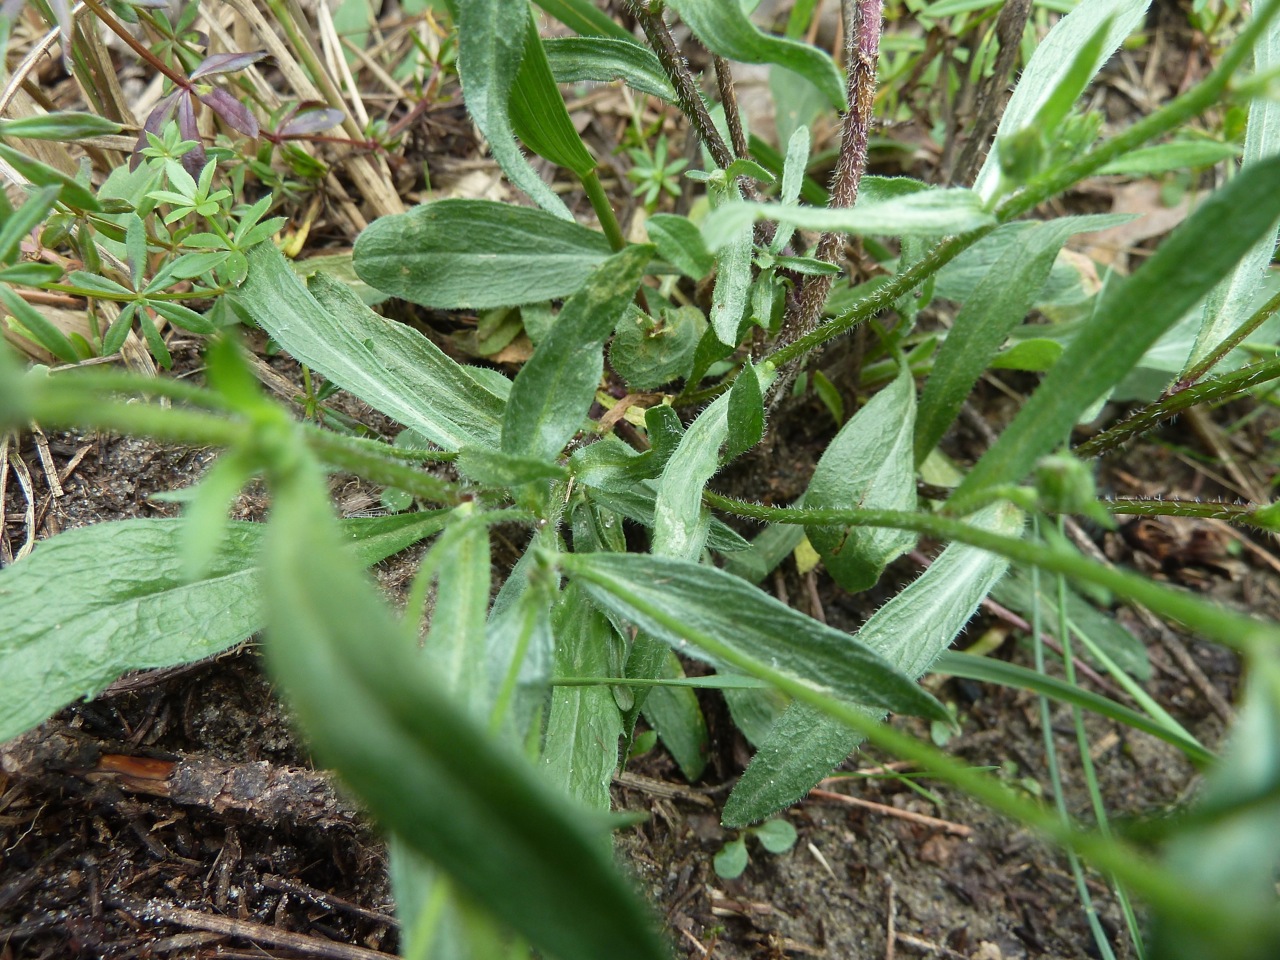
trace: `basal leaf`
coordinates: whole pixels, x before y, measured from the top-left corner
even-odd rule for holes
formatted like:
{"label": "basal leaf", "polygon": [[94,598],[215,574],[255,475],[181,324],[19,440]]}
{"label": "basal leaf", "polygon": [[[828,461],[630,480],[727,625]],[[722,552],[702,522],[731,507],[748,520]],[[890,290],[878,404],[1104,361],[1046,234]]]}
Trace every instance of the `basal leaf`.
{"label": "basal leaf", "polygon": [[709,50],[727,59],[748,63],[770,63],[777,64],[803,76],[822,92],[832,106],[839,110],[847,109],[844,80],[834,62],[824,51],[795,40],[762,33],[748,18],[739,3],[716,0],[669,0],[669,4]]}
{"label": "basal leaf", "polygon": [[[843,427],[820,458],[804,497],[806,508],[915,509],[916,499],[912,445],[916,408],[914,379],[905,362],[894,382],[872,397]],[[916,542],[913,533],[873,527],[809,527],[808,537],[834,579],[847,590],[855,592],[869,588],[878,580],[886,565]]]}
{"label": "basal leaf", "polygon": [[[936,657],[951,644],[1006,569],[1007,560],[972,547],[952,543],[920,577],[881,608],[853,636],[908,677],[917,678],[925,672]],[[858,745],[860,736],[805,703],[793,702],[772,726],[770,733],[726,802],[722,818],[725,825],[740,827],[762,819],[802,798]],[[986,510],[972,518],[974,525],[1009,534],[1021,530],[1022,516],[1013,508],[1003,504]]]}
{"label": "basal leaf", "polygon": [[842,700],[943,719],[946,714],[934,699],[857,639],[797,612],[739,578],[718,569],[679,559],[636,554],[593,553],[562,555],[556,561],[603,608],[612,611],[677,651],[775,683],[789,681],[828,691]]}
{"label": "basal leaf", "polygon": [[1039,44],[1020,77],[999,124],[996,139],[975,181],[974,188],[984,201],[992,199],[1000,188],[1001,170],[999,143],[1025,129],[1061,87],[1065,77],[1072,71],[1076,53],[1094,37],[1103,25],[1108,24],[1093,69],[1095,74],[1119,47],[1126,37],[1141,24],[1150,0],[1085,0],[1070,13],[1059,21]]}
{"label": "basal leaf", "polygon": [[531,197],[540,207],[564,220],[573,220],[561,199],[540,178],[524,156],[516,142],[510,109],[511,99],[524,54],[530,13],[527,0],[465,0],[457,5],[458,71],[468,112],[485,136],[495,159],[513,183]]}
{"label": "basal leaf", "polygon": [[456,529],[447,529],[433,546],[428,560],[438,571],[435,603],[430,616],[430,628],[419,654],[428,662],[437,681],[457,698],[456,702],[467,705],[478,719],[484,719],[490,702],[488,678],[485,667],[486,649],[486,622],[491,596],[491,582],[489,531],[485,524],[467,521],[473,505],[467,504],[455,511]]}
{"label": "basal leaf", "polygon": [[[681,686],[655,686],[649,690],[643,702],[642,712],[650,726],[656,731],[687,781],[694,782],[701,776],[707,764],[709,753],[709,737],[706,722],[693,689]],[[679,660],[672,651],[666,649],[665,668],[661,676],[667,679],[682,679],[686,676]]]}
{"label": "basal leaf", "polygon": [[719,250],[738,238],[742,230],[758,220],[771,220],[787,226],[814,231],[834,231],[858,235],[908,236],[935,236],[964,233],[995,223],[993,216],[984,210],[981,198],[970,190],[958,189],[919,190],[896,197],[858,203],[849,208],[828,208],[736,201],[724,204],[709,215],[703,225],[703,234],[710,249]]}
{"label": "basal leaf", "polygon": [[1280,213],[1280,157],[1267,159],[1250,166],[1202,204],[1131,277],[1112,285],[1016,419],[963,481],[952,500],[955,504],[990,484],[1021,481],[1038,458],[1060,446],[1081,415],[1131,370],[1148,348],[1220,281],[1258,238],[1273,230]]}
{"label": "basal leaf", "polygon": [[[5,679],[5,694],[0,699],[0,741],[8,739],[36,725],[75,699],[93,696],[128,671],[171,666],[211,656],[249,637],[262,627],[259,555],[264,527],[258,523],[228,522],[224,542],[201,578],[189,582],[184,575],[183,539],[185,519],[141,519],[98,524],[70,530],[42,542],[29,557],[0,571],[0,607],[6,627],[0,642],[0,671]],[[443,522],[433,513],[347,521],[346,529],[362,563],[374,563],[437,531]]]}
{"label": "basal leaf", "polygon": [[755,367],[748,360],[731,387],[727,415],[728,429],[723,460],[729,462],[757,445],[764,436],[764,417],[763,394],[759,376]]}
{"label": "basal leaf", "polygon": [[609,255],[610,247],[602,234],[538,210],[482,200],[446,199],[423,204],[407,212],[378,219],[357,238],[353,255],[356,272],[369,286],[421,305],[446,309],[486,309],[527,304],[568,296],[580,289],[592,269]]}
{"label": "basal leaf", "polygon": [[634,296],[654,248],[646,245],[629,247],[601,264],[587,279],[583,288],[565,303],[556,322],[522,368],[514,381],[504,417],[501,436],[502,452],[534,458],[553,459],[581,427],[589,411],[603,370],[603,345]]}
{"label": "basal leaf", "polygon": [[629,39],[579,36],[543,40],[543,46],[552,72],[559,83],[604,82],[619,80],[637,91],[657,97],[669,103],[676,102],[675,92],[656,56],[650,51]]}
{"label": "basal leaf", "polygon": [[250,275],[235,295],[246,310],[289,354],[432,442],[452,451],[469,444],[496,446],[500,431],[503,400],[488,390],[419,332],[375,314],[346,286],[317,273],[309,293],[274,245],[264,242],[250,252]]}
{"label": "basal leaf", "polygon": [[707,539],[710,513],[702,503],[702,489],[720,467],[720,450],[728,436],[729,394],[723,394],[710,404],[689,426],[666,465],[659,481],[653,526],[652,553],[692,561],[699,556]]}
{"label": "basal leaf", "polygon": [[[630,520],[651,528],[656,527],[657,494],[651,484],[628,481],[625,489],[612,489],[592,486],[591,498]],[[744,549],[749,545],[746,540],[717,518],[711,517],[705,545],[720,552],[730,553]]]}
{"label": "basal leaf", "polygon": [[[617,745],[623,731],[620,712],[608,685],[558,687],[552,693],[541,763],[552,782],[589,808],[606,813],[612,804],[609,789],[618,761]],[[608,652],[617,639],[611,623],[591,604],[577,587],[571,585],[562,595],[555,612],[556,666],[557,676],[604,677],[614,675]]]}
{"label": "basal leaf", "polygon": [[654,389],[690,372],[694,353],[707,325],[703,312],[694,306],[664,308],[656,320],[636,307],[630,308],[619,322],[609,348],[609,363],[633,390]]}
{"label": "basal leaf", "polygon": [[493,740],[439,681],[431,664],[411,646],[370,584],[341,552],[319,468],[301,458],[290,474],[276,477],[275,501],[266,551],[267,656],[318,756],[338,770],[377,821],[447,873],[460,888],[544,952],[568,960],[662,960],[666,955],[647,913],[613,867],[603,835],[588,828],[578,808],[548,786],[519,751]]}
{"label": "basal leaf", "polygon": [[533,482],[568,478],[568,471],[558,464],[544,459],[505,454],[500,451],[478,447],[466,447],[461,451],[456,463],[458,471],[463,475],[481,485],[493,487],[514,487]]}

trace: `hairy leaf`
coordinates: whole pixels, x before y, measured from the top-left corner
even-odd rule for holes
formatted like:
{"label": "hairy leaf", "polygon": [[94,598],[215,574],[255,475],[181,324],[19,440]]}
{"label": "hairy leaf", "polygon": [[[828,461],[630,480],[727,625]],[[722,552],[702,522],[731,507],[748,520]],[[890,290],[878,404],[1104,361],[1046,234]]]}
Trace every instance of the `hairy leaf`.
{"label": "hairy leaf", "polygon": [[266,242],[251,250],[249,276],[235,295],[246,310],[289,354],[432,442],[452,451],[469,444],[494,446],[499,438],[503,401],[483,386],[419,332],[375,314],[345,285],[317,273],[309,293],[275,246]]}
{"label": "hairy leaf", "polygon": [[675,92],[655,54],[631,40],[597,37],[566,37],[544,40],[543,44],[550,68],[557,82],[564,83],[621,81],[636,90],[672,103],[676,101]]}
{"label": "hairy leaf", "polygon": [[[855,639],[909,677],[920,677],[963,628],[986,595],[1008,566],[1005,559],[976,548],[952,543],[920,577],[874,614],[855,635]],[[728,798],[722,820],[728,826],[746,826],[802,798],[858,745],[860,736],[805,703],[793,702],[773,725],[767,739]],[[1013,534],[1022,528],[1022,516],[1009,506],[990,507],[973,518],[974,525]]]}
{"label": "hairy leaf", "polygon": [[402,214],[379,218],[357,238],[353,257],[357,275],[372,287],[421,305],[446,309],[486,309],[527,304],[570,295],[581,287],[591,270],[610,254],[608,242],[600,233],[537,210],[483,200],[447,199],[424,204]]}
{"label": "hairy leaf", "polygon": [[594,601],[680,652],[775,683],[788,680],[828,692],[842,700],[942,719],[947,713],[932,697],[859,640],[797,612],[739,578],[718,569],[678,559],[634,554],[567,554],[556,559],[563,570],[584,587]]}

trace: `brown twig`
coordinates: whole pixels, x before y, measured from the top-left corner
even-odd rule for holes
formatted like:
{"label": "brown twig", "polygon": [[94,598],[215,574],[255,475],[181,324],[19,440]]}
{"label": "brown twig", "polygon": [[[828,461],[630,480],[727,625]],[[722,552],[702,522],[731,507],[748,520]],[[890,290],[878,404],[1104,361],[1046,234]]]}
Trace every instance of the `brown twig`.
{"label": "brown twig", "polygon": [[286,948],[307,957],[319,958],[323,960],[387,960],[392,954],[296,933],[257,923],[191,910],[154,900],[143,902],[128,900],[111,901],[110,906],[120,909],[141,920],[208,931],[231,937]]}
{"label": "brown twig", "polygon": [[809,797],[834,801],[871,810],[886,815],[906,820],[930,827],[940,829],[955,836],[966,837],[973,836],[973,827],[871,801],[847,795],[814,788],[809,793]]}
{"label": "brown twig", "polygon": [[[876,86],[876,76],[881,32],[882,0],[843,0],[848,71],[847,91],[850,108],[842,117],[841,147],[832,183],[829,208],[850,208],[857,200],[861,180],[866,167],[868,143]],[[811,332],[816,326],[834,281],[830,275],[807,276],[790,308],[778,344],[784,346]],[[837,263],[845,240],[841,233],[831,232],[821,236],[816,253],[817,258],[829,263]],[[778,382],[790,381],[799,362],[792,364],[791,376],[779,376]]]}
{"label": "brown twig", "polygon": [[715,55],[713,61],[719,94],[724,111],[733,151],[736,157],[745,158],[748,154],[748,149],[735,90],[731,65],[725,58]]}

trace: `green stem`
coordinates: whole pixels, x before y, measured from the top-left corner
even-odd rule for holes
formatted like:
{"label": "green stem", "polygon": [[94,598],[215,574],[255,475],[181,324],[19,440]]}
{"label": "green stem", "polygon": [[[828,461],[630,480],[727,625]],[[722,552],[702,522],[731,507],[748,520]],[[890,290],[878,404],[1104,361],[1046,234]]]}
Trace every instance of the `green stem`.
{"label": "green stem", "polygon": [[1234,396],[1260,384],[1280,377],[1280,358],[1251,365],[1235,372],[1189,387],[1142,408],[1103,432],[1073,448],[1073,453],[1084,460],[1098,457],[1120,446],[1131,439],[1150,430],[1160,423],[1193,406]]}
{"label": "green stem", "polygon": [[827,510],[766,507],[707,492],[702,497],[709,506],[743,517],[770,523],[799,524],[809,526],[869,526],[908,530],[945,540],[959,542],[998,554],[1025,565],[1033,566],[1107,588],[1120,597],[1140,604],[1225,646],[1249,653],[1261,645],[1280,645],[1280,626],[1251,618],[1134,574],[1092,561],[1068,549],[998,535],[952,518],[904,511],[868,510]]}
{"label": "green stem", "polygon": [[[1218,66],[1206,79],[1183,95],[1080,158],[1042,176],[1000,203],[994,212],[999,223],[1008,223],[1096,172],[1107,163],[1183,123],[1212,106],[1226,90],[1232,76],[1251,53],[1254,45],[1280,10],[1280,3],[1272,2],[1258,12],[1224,54]],[[996,228],[992,226],[941,241],[920,261],[832,320],[765,358],[778,367],[843,334],[881,312]]]}
{"label": "green stem", "polygon": [[[1239,938],[1280,931],[1280,923],[1271,910],[1252,910],[1228,899],[1213,899],[1160,868],[1132,846],[1061,821],[1053,810],[1026,798],[998,780],[889,725],[883,724],[864,710],[842,702],[791,675],[758,662],[753,664],[752,673],[769,681],[774,687],[850,728],[881,749],[916,764],[931,775],[947,781],[999,813],[1021,823],[1090,861],[1098,868],[1115,876],[1143,895],[1152,906],[1210,935]],[[731,646],[693,626],[674,612],[620,590],[619,597],[676,635],[716,656],[726,654],[726,663],[735,660]],[[618,586],[596,576],[588,565],[568,570],[574,577],[594,581],[613,592]],[[783,510],[778,513],[803,513]]]}
{"label": "green stem", "polygon": [[602,229],[614,252],[624,249],[627,245],[613,208],[601,183],[597,171],[593,169],[580,179]]}
{"label": "green stem", "polygon": [[1267,320],[1271,318],[1280,308],[1280,292],[1277,292],[1226,339],[1221,342],[1212,352],[1190,370],[1173,389],[1177,392],[1183,391],[1206,375],[1214,366],[1233,350],[1240,345]]}

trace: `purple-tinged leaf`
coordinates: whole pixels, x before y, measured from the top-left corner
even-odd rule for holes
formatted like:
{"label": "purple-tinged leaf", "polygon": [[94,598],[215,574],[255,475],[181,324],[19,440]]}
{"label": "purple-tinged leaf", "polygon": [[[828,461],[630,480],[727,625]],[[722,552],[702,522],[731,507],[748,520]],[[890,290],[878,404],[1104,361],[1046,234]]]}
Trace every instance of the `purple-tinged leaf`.
{"label": "purple-tinged leaf", "polygon": [[334,108],[325,107],[300,110],[279,129],[279,135],[283,137],[298,137],[319,133],[340,125],[345,116],[343,111]]}
{"label": "purple-tinged leaf", "polygon": [[198,176],[207,163],[206,152],[201,141],[196,122],[190,91],[182,90],[177,102],[177,119],[180,135],[183,140],[195,141],[196,146],[181,158],[182,167],[194,177]]}
{"label": "purple-tinged leaf", "polygon": [[266,57],[266,50],[243,52],[219,53],[209,56],[190,73],[190,80],[195,80],[212,75],[223,74],[240,71]]}
{"label": "purple-tinged leaf", "polygon": [[256,138],[259,133],[259,124],[252,112],[224,89],[214,88],[207,93],[199,95],[199,99],[211,109],[229,125],[239,132],[251,138]]}

